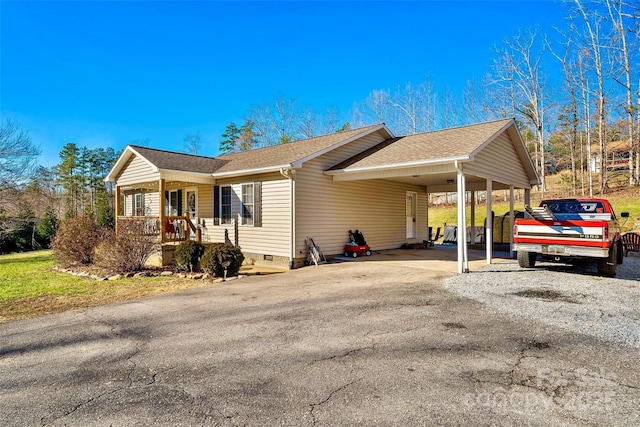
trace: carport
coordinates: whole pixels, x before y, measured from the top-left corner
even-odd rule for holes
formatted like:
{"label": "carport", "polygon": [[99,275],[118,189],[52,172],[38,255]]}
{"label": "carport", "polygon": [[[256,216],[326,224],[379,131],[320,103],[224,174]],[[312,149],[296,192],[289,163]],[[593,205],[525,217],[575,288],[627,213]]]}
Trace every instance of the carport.
{"label": "carport", "polygon": [[[325,171],[335,181],[347,181],[380,179],[413,184],[423,187],[426,193],[455,192],[458,210],[457,221],[457,251],[458,273],[469,272],[466,210],[464,202],[469,201],[471,206],[470,217],[471,239],[474,244],[476,221],[475,200],[478,191],[486,191],[489,195],[494,190],[509,190],[510,209],[509,214],[511,225],[514,218],[514,192],[516,188],[524,190],[524,204],[529,204],[531,187],[540,183],[535,167],[517,128],[515,119],[507,119],[389,139]],[[487,221],[485,229],[486,264],[492,263],[493,238],[492,221]],[[492,208],[491,197],[487,197],[486,218],[492,218]],[[513,245],[513,231],[510,232],[510,253]]]}

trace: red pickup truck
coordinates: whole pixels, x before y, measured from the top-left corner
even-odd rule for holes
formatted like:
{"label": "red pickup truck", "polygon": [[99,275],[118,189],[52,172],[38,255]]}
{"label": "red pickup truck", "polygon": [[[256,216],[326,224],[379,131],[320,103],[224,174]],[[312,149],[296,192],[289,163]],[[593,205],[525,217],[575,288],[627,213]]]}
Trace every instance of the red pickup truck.
{"label": "red pickup truck", "polygon": [[[568,261],[574,258],[592,259],[597,261],[599,274],[612,277],[616,276],[617,266],[623,262],[623,249],[618,220],[612,207],[606,199],[583,198],[581,199],[561,199],[543,200],[537,208],[524,207],[528,217],[516,219],[514,225],[514,247],[520,267],[529,268],[534,266],[538,256],[556,261]],[[620,217],[628,217],[629,213],[623,212]]]}

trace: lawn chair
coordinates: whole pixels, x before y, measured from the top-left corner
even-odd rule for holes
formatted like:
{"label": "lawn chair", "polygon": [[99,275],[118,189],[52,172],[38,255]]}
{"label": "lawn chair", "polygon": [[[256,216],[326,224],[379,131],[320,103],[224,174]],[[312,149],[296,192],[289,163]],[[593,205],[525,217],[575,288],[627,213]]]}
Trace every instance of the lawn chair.
{"label": "lawn chair", "polygon": [[640,254],[640,233],[634,232],[628,232],[622,235],[622,239],[624,251],[624,256],[627,257],[630,252],[636,252]]}
{"label": "lawn chair", "polygon": [[435,237],[433,234],[433,227],[429,226],[428,229],[428,236],[429,234],[428,240],[423,241],[424,246],[427,247],[432,247],[434,246],[436,241],[440,239],[441,236],[442,238],[441,231],[441,226],[436,229]]}
{"label": "lawn chair", "polygon": [[169,238],[175,238],[175,227],[173,223],[167,218],[165,218],[165,236]]}

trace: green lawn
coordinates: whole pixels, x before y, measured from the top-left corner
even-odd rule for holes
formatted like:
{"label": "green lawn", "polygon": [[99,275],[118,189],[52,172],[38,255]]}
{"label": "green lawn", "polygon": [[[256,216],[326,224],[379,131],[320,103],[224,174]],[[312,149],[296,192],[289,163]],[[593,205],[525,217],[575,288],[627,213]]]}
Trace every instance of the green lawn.
{"label": "green lawn", "polygon": [[169,277],[130,278],[112,281],[96,281],[50,270],[57,262],[50,250],[16,254],[0,255],[0,323],[18,319],[32,317],[79,308],[144,297],[150,295],[201,286],[209,282]]}
{"label": "green lawn", "polygon": [[47,295],[70,295],[85,294],[91,291],[87,285],[87,281],[81,278],[49,271],[56,263],[50,250],[40,251],[6,255],[0,256],[0,304],[16,299],[37,297]]}

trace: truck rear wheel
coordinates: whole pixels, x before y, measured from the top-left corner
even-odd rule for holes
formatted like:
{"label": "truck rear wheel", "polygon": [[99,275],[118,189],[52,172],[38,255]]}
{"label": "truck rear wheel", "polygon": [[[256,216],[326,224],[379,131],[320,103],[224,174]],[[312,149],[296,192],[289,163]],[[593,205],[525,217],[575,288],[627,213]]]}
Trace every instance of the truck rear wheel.
{"label": "truck rear wheel", "polygon": [[610,249],[609,255],[606,259],[602,259],[598,260],[598,274],[609,277],[615,277],[617,272],[617,262],[618,258],[617,254],[618,252],[618,244],[613,244]]}
{"label": "truck rear wheel", "polygon": [[532,268],[535,266],[537,255],[537,253],[533,252],[518,251],[517,254],[518,263],[521,268]]}

